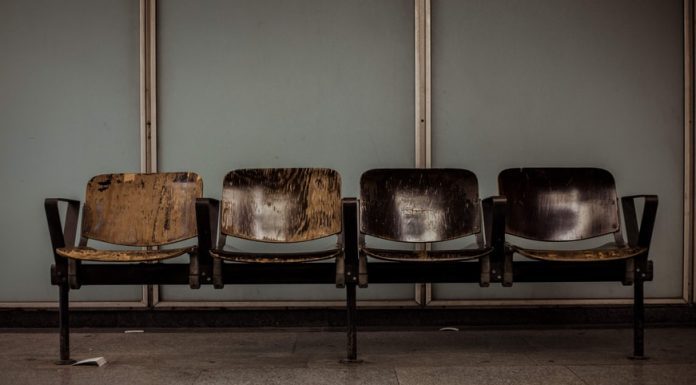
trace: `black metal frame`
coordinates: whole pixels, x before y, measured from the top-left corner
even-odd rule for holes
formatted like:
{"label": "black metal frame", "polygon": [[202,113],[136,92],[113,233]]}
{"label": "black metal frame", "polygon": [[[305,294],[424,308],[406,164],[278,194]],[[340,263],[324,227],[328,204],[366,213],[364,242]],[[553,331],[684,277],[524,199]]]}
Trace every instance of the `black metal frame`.
{"label": "black metal frame", "polygon": [[[381,284],[392,283],[477,283],[482,287],[487,287],[492,282],[500,282],[499,272],[502,271],[505,222],[505,212],[506,198],[499,196],[494,196],[481,200],[481,207],[483,214],[483,224],[484,246],[493,248],[492,254],[468,261],[443,262],[439,261],[407,262],[383,262],[367,264],[366,258],[360,258],[357,248],[354,255],[346,253],[347,261],[351,259],[353,264],[360,266],[361,287],[366,287],[368,282],[367,278],[369,274],[369,282]],[[357,360],[357,350],[355,337],[356,323],[356,318],[348,316],[349,330],[353,331],[353,337],[348,346],[349,356]],[[356,228],[358,223],[357,204],[355,210],[352,214],[356,219]]]}
{"label": "black metal frame", "polygon": [[[621,201],[623,209],[627,240],[629,246],[635,246],[647,248],[645,254],[639,256],[634,259],[634,279],[633,283],[634,287],[634,349],[633,358],[644,358],[644,325],[645,321],[644,300],[644,281],[652,281],[653,275],[652,262],[648,260],[648,256],[657,212],[658,200],[657,195],[635,195],[631,196],[622,197]],[[644,199],[643,211],[641,221],[639,227],[635,205],[635,200],[640,198]]]}
{"label": "black metal frame", "polygon": [[[189,285],[194,289],[204,284],[283,284],[302,283],[325,284],[336,283],[343,278],[346,291],[347,353],[345,362],[357,362],[357,332],[356,289],[361,278],[365,278],[359,257],[358,202],[355,198],[344,198],[342,204],[345,265],[343,277],[336,277],[336,265],[329,263],[285,264],[281,263],[253,264],[223,264],[209,256],[217,231],[219,206],[215,199],[199,199],[196,204],[198,228],[198,255],[192,255],[190,263],[139,263],[73,264],[75,285]],[[506,256],[504,248],[504,215],[505,199],[500,196],[483,200],[484,232],[494,249],[490,263],[490,281],[508,286],[515,282],[626,282],[627,264],[623,261],[589,262],[548,262],[514,261]],[[69,260],[56,254],[56,249],[75,245],[80,202],[75,200],[51,198],[45,200],[45,208],[54,256],[54,263],[51,267],[51,283],[59,287],[60,364],[70,364],[69,335]],[[373,283],[453,282],[460,283],[483,283],[481,263],[471,262],[448,263],[370,263],[369,281]],[[655,221],[658,199],[653,195],[622,197],[628,245],[649,248]],[[653,280],[652,265],[647,252],[636,258],[632,268],[634,290],[634,357],[644,357],[644,282]],[[639,226],[634,201],[639,198],[646,200]],[[59,202],[67,203],[65,223],[61,224]],[[598,263],[602,263],[602,269],[595,269]]]}
{"label": "black metal frame", "polygon": [[[44,204],[53,251],[55,264],[51,268],[51,283],[59,286],[59,319],[60,351],[58,364],[72,364],[74,361],[70,359],[69,340],[69,301],[68,260],[60,256],[56,253],[56,249],[67,246],[70,247],[74,246],[77,232],[77,226],[80,206],[80,202],[75,200],[55,198],[50,198],[45,200]],[[59,202],[63,202],[67,203],[64,227],[61,227],[60,213],[59,208]]]}
{"label": "black metal frame", "polygon": [[[49,198],[44,200],[44,205],[54,257],[54,263],[51,267],[51,283],[59,287],[59,323],[60,345],[59,359],[56,363],[60,365],[68,365],[76,362],[70,358],[69,289],[78,289],[83,285],[151,285],[174,284],[189,284],[192,288],[199,281],[197,268],[200,264],[198,260],[199,254],[198,249],[190,252],[190,264],[117,263],[83,264],[78,260],[74,260],[60,256],[56,252],[59,248],[75,246],[80,208],[80,202],[76,200],[59,198]],[[60,202],[66,203],[65,223],[61,225]]]}
{"label": "black metal frame", "polygon": [[[74,276],[77,287],[84,285],[188,285],[192,288],[198,288],[202,285],[210,284],[217,286],[228,284],[340,284],[345,286],[347,297],[347,315],[349,327],[347,331],[349,351],[346,362],[355,359],[355,353],[351,356],[350,351],[355,351],[355,331],[357,268],[353,261],[357,261],[357,200],[348,198],[343,199],[343,234],[346,254],[356,256],[346,260],[343,276],[337,278],[336,265],[332,263],[266,263],[262,264],[220,263],[219,259],[210,257],[209,251],[214,243],[218,222],[219,203],[216,199],[199,198],[196,203],[198,234],[198,247],[189,264],[181,263],[122,263],[74,264]],[[57,364],[71,364],[76,362],[70,358],[69,337],[69,291],[71,287],[68,276],[69,261],[55,252],[58,248],[74,245],[81,202],[74,200],[50,198],[45,200],[45,208],[55,261],[51,268],[51,283],[59,287],[59,310],[60,358]],[[59,202],[67,202],[65,225],[61,224]]]}
{"label": "black metal frame", "polygon": [[[217,235],[217,248],[222,249],[225,244],[225,234],[218,234],[219,201],[211,198],[198,198],[196,204],[196,208],[199,244],[199,265],[191,268],[192,288],[200,287],[200,284],[212,284],[216,288],[221,288],[226,284],[333,284],[346,290],[347,329],[347,355],[343,362],[353,362],[357,360],[355,318],[356,320],[356,287],[358,283],[358,255],[357,200],[353,198],[342,198],[342,232],[338,235],[342,238],[343,254],[335,259],[335,263],[225,263],[219,258],[211,257],[210,251]],[[157,274],[163,278],[170,274],[170,284],[177,280],[178,274],[166,267]],[[131,279],[138,278],[138,275],[131,275]]]}
{"label": "black metal frame", "polygon": [[[645,359],[644,348],[644,328],[645,320],[644,297],[644,282],[653,280],[653,262],[648,260],[649,250],[657,212],[658,199],[656,195],[635,195],[621,197],[628,247],[644,247],[646,252],[627,260],[571,262],[547,261],[513,261],[513,253],[509,250],[503,250],[498,256],[502,255],[502,277],[495,274],[495,281],[509,287],[514,282],[620,282],[625,285],[634,285],[633,311],[633,327],[634,331],[632,359]],[[644,199],[643,213],[639,225],[635,204],[635,199]]]}

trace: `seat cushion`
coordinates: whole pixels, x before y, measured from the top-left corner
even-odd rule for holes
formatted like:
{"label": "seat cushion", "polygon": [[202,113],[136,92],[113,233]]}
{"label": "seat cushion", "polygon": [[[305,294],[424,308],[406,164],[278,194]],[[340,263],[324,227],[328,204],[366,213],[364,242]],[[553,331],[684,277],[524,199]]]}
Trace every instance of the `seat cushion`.
{"label": "seat cushion", "polygon": [[454,262],[475,259],[489,255],[493,248],[452,250],[437,250],[433,251],[421,250],[417,251],[380,249],[368,248],[365,247],[360,250],[362,254],[382,260],[398,262]]}
{"label": "seat cushion", "polygon": [[529,258],[547,261],[576,262],[587,262],[600,261],[619,260],[632,258],[648,252],[646,248],[608,245],[593,249],[575,250],[541,250],[524,248],[514,245],[508,244],[507,247],[513,251]]}
{"label": "seat cushion", "polygon": [[297,263],[310,262],[335,258],[341,254],[341,250],[337,249],[331,249],[318,251],[289,253],[257,253],[238,251],[234,251],[215,249],[210,252],[212,256],[226,260],[245,263]]}
{"label": "seat cushion", "polygon": [[83,247],[61,248],[57,249],[57,253],[62,256],[73,259],[80,260],[107,262],[133,262],[154,261],[167,259],[177,257],[195,250],[195,245],[190,247],[161,250],[101,250],[88,247]]}

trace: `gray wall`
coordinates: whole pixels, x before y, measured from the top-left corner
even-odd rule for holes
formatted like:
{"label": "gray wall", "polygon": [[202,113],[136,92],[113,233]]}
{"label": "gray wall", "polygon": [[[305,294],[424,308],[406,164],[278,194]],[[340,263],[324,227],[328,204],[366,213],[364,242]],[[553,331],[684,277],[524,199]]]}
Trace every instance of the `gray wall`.
{"label": "gray wall", "polygon": [[[249,167],[328,167],[340,170],[344,196],[356,196],[359,176],[363,170],[378,167],[411,167],[414,163],[414,117],[413,0],[381,0],[212,1],[196,2],[167,0],[159,4],[160,168],[169,171],[192,168],[204,178],[206,195],[220,197],[223,176],[231,169]],[[211,298],[228,300],[319,299],[342,299],[346,294],[332,286],[228,286],[223,291],[206,288],[196,291],[181,287],[164,287],[161,293],[164,300]],[[413,298],[413,285],[389,285],[362,291],[361,295],[373,298]]]}
{"label": "gray wall", "polygon": [[[0,179],[4,181],[0,203],[0,244],[4,248],[0,273],[0,301],[36,301],[55,300],[58,291],[49,283],[49,271],[52,255],[43,206],[45,197],[65,197],[83,200],[85,184],[91,176],[101,173],[139,170],[139,117],[138,84],[139,80],[138,1],[83,0],[77,1],[1,0],[0,6],[0,115]],[[140,287],[91,287],[87,290],[76,291],[73,297],[78,299],[140,300]]]}
{"label": "gray wall", "polygon": [[[479,174],[483,196],[496,193],[495,177],[502,168],[522,166],[596,166],[613,171],[621,194],[656,193],[661,197],[653,251],[656,280],[646,286],[650,298],[681,296],[682,188],[682,1],[576,0],[433,0],[433,166],[469,168]],[[192,170],[204,176],[206,196],[219,197],[224,173],[242,167],[319,166],[336,168],[343,174],[344,196],[356,195],[359,173],[372,167],[408,167],[414,165],[413,104],[413,0],[159,1],[160,166],[163,171]],[[139,170],[138,71],[138,1],[0,1],[0,123],[0,176],[4,179],[0,240],[6,250],[0,280],[0,302],[53,300],[56,296],[48,275],[51,255],[42,202],[48,195],[83,199],[86,180],[98,173]],[[474,285],[434,285],[435,299],[627,297],[631,290],[614,285],[516,285],[514,290],[491,288],[483,290]],[[163,287],[164,300],[342,299],[343,293],[329,286],[247,287],[220,290]],[[76,299],[139,300],[140,287],[91,287],[75,292]],[[412,285],[372,286],[362,298],[413,298]]]}
{"label": "gray wall", "polygon": [[[620,195],[648,193],[658,195],[660,200],[651,256],[655,263],[655,280],[645,286],[649,297],[680,297],[682,284],[683,110],[682,1],[642,0],[511,0],[479,1],[433,0],[433,166],[438,167],[466,167],[479,174],[482,196],[495,194],[497,173],[504,168],[542,166],[582,166],[606,168],[614,174]],[[434,290],[435,298],[528,297],[626,297],[631,295],[631,288],[614,284],[598,285],[528,285],[515,285],[515,290],[495,289],[489,290],[440,284]]]}

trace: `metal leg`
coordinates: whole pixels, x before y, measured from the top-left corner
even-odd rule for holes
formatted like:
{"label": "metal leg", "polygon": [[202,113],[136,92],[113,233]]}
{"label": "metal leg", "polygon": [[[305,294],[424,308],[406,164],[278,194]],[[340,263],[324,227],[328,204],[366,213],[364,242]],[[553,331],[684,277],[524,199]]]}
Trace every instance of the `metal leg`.
{"label": "metal leg", "polygon": [[69,288],[67,282],[59,284],[59,324],[60,346],[60,360],[55,363],[59,365],[69,365],[75,362],[75,360],[70,359],[69,336]]}
{"label": "metal leg", "polygon": [[347,308],[347,357],[340,362],[343,363],[360,363],[363,361],[357,359],[357,342],[356,319],[356,315],[357,311],[356,307],[356,284],[353,282],[346,282]]}
{"label": "metal leg", "polygon": [[634,282],[634,307],[633,311],[634,323],[634,350],[633,354],[630,358],[639,360],[648,358],[644,354],[644,282],[639,270]]}

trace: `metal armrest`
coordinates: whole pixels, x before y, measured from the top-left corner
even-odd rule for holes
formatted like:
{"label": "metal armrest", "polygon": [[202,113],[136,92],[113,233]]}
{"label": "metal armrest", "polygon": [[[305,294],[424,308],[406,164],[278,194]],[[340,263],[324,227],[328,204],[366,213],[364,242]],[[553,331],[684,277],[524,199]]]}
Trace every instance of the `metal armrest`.
{"label": "metal armrest", "polygon": [[[655,195],[629,195],[621,198],[626,228],[626,233],[629,246],[634,247],[644,247],[649,251],[655,221],[658,202],[658,197]],[[624,285],[633,284],[636,279],[645,280],[652,280],[652,265],[647,259],[647,254],[638,258],[632,259],[626,262],[626,277],[624,280]],[[635,199],[644,199],[643,213],[641,219],[640,227],[639,228],[635,204]]]}
{"label": "metal armrest", "polygon": [[196,201],[196,214],[198,245],[197,252],[191,255],[189,277],[189,284],[192,289],[200,289],[201,277],[205,280],[210,281],[213,275],[210,251],[215,242],[215,235],[217,231],[219,210],[219,201],[212,198],[198,198]]}
{"label": "metal armrest", "polygon": [[512,285],[512,266],[505,252],[505,212],[507,204],[507,199],[503,196],[492,196],[482,200],[484,225],[485,247],[493,247],[492,261],[481,260],[481,277],[480,286],[487,286],[491,280],[495,282],[503,282],[504,287]]}
{"label": "metal armrest", "polygon": [[488,247],[495,247],[499,245],[503,245],[505,240],[505,211],[507,203],[507,199],[503,196],[492,196],[482,200],[482,204],[484,220],[484,227],[485,245]]}
{"label": "metal armrest", "polygon": [[[61,256],[57,254],[56,250],[65,247],[74,247],[77,233],[77,226],[79,214],[80,202],[76,200],[61,198],[47,198],[44,202],[44,206],[54,255],[55,267],[51,269],[51,282],[58,285],[68,283],[74,288],[79,288],[79,284],[77,283],[76,272],[79,262]],[[60,215],[59,202],[67,203],[67,205],[64,225],[61,225]]]}
{"label": "metal armrest", "polygon": [[342,203],[343,229],[343,246],[345,262],[345,268],[344,283],[353,284],[360,284],[359,279],[363,273],[360,268],[358,245],[359,241],[358,216],[358,200],[355,198],[343,198]]}
{"label": "metal armrest", "polygon": [[204,258],[209,258],[209,251],[213,246],[215,244],[218,225],[219,207],[220,203],[217,199],[209,198],[198,198],[196,201],[196,213],[198,240],[198,246],[199,252],[204,251],[206,253],[201,253]]}
{"label": "metal armrest", "polygon": [[[649,249],[653,232],[655,222],[658,203],[658,197],[655,195],[632,195],[623,197],[621,200],[623,208],[626,230],[629,246],[636,247],[644,247]],[[644,199],[644,206],[639,228],[635,204],[635,200],[640,198]]]}
{"label": "metal armrest", "polygon": [[[60,198],[47,198],[44,203],[45,211],[55,259],[57,263],[65,259],[55,253],[56,249],[64,247],[73,247],[75,243],[80,202],[76,200]],[[59,205],[59,201],[67,203],[65,221],[64,225],[61,225]]]}

